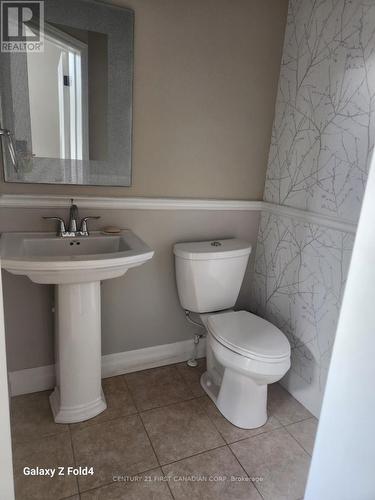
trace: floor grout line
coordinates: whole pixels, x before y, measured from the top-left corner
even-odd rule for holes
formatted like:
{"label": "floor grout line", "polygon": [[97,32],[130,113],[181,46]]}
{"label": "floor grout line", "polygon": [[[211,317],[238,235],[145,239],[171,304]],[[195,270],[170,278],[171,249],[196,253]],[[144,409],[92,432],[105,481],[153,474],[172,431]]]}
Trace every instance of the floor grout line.
{"label": "floor grout line", "polygon": [[[195,398],[195,397],[187,383],[185,381],[180,374],[179,375],[177,368],[176,371],[181,380],[190,392],[191,394],[192,395],[187,398],[186,398],[176,401],[172,403],[168,403],[165,405],[158,405],[151,408],[145,409],[144,410],[139,408],[137,404],[135,395],[128,382],[125,378],[127,374],[121,376],[123,377],[130,394],[133,400],[134,404],[140,414],[140,412],[150,411],[154,409],[161,408],[165,406],[168,406],[175,403],[190,400]],[[165,365],[168,366],[174,366],[172,365]]]}
{"label": "floor grout line", "polygon": [[[250,479],[250,476],[242,465],[240,461],[233,451],[229,445],[228,446],[228,447],[230,451],[241,468],[244,472],[246,476]],[[260,491],[256,485],[252,480],[251,483],[259,494],[262,499],[264,500],[264,498]]]}
{"label": "floor grout line", "polygon": [[222,448],[227,447],[229,446],[225,443],[218,446],[201,451],[185,457],[180,458],[171,462],[167,462],[167,463],[161,465],[161,468],[175,464],[181,462],[190,458],[196,457],[205,453],[216,450]]}
{"label": "floor grout line", "polygon": [[177,500],[170,486],[169,481],[166,481],[167,487],[171,495],[173,500]]}
{"label": "floor grout line", "polygon": [[[122,419],[133,417],[138,417],[155,456],[157,465],[129,476],[144,475],[158,468],[165,476],[165,469],[175,464],[180,463],[198,456],[224,448],[228,448],[243,472],[248,478],[262,499],[264,498],[257,486],[256,482],[252,481],[250,476],[244,468],[231,447],[232,445],[284,429],[287,433],[307,455],[311,459],[311,455],[299,441],[293,435],[288,428],[298,423],[304,422],[308,420],[317,419],[312,414],[299,420],[294,421],[284,424],[275,416],[271,414],[270,418],[273,416],[278,425],[273,428],[261,431],[253,435],[242,437],[233,441],[227,441],[224,436],[225,435],[215,421],[215,415],[210,415],[210,411],[203,402],[203,398],[207,397],[206,393],[199,395],[194,394],[192,388],[193,384],[188,381],[180,371],[178,367],[181,363],[170,365],[174,367],[179,381],[181,380],[189,393],[187,398],[171,402],[172,403],[162,404],[143,410],[139,409],[136,403],[136,391],[132,391],[126,379],[126,374],[117,375],[113,377],[121,379],[121,385],[120,392],[128,393],[130,402],[134,405],[134,412],[128,414],[113,416],[105,420],[85,425],[80,429],[77,425],[76,431],[74,424],[68,424],[66,430],[60,430],[58,429],[50,434],[42,435],[32,439],[22,440],[15,445],[22,445],[57,436],[69,431],[69,436],[74,465],[78,467],[74,443],[74,432],[90,428],[96,425],[100,425]],[[145,424],[143,417],[149,412],[196,401],[197,405],[202,412],[202,416],[206,417],[214,430],[223,442],[222,444],[192,454],[166,463],[162,464],[160,460]],[[115,483],[113,480],[85,490],[81,491],[78,479],[76,476],[76,483],[77,493],[73,495],[78,495],[79,499],[82,494],[109,486]],[[166,481],[168,490],[174,500],[175,496],[168,481]],[[126,406],[121,404],[120,408]],[[226,418],[221,414],[221,418]]]}
{"label": "floor grout line", "polygon": [[[227,441],[222,433],[215,423],[211,416],[210,416],[208,411],[205,406],[204,404],[202,409],[205,413],[207,417],[220,435],[225,443],[226,444],[228,445]],[[207,395],[205,395],[201,398],[206,397],[207,397]],[[201,405],[200,405],[201,407],[203,406]]]}
{"label": "floor grout line", "polygon": [[[86,428],[107,423],[118,419],[123,418],[134,416],[139,414],[138,410],[137,412],[110,417],[101,421],[97,422],[90,422],[91,419],[85,421],[69,424],[68,424],[71,431],[73,432],[77,432]],[[88,422],[83,425],[79,426],[84,422]],[[97,417],[95,415],[92,420]]]}
{"label": "floor grout line", "polygon": [[280,422],[283,427],[291,426],[291,425],[311,419],[316,419],[318,422],[318,420],[315,416],[311,415],[312,416],[307,417],[291,422],[290,422],[286,424],[282,424],[284,423]]}
{"label": "floor grout line", "polygon": [[[225,443],[229,446],[236,443],[259,436],[263,434],[266,434],[284,427],[278,419],[274,415],[270,415],[267,420],[267,421],[264,425],[268,422],[268,420],[272,417],[276,419],[279,425],[278,427],[275,427],[271,429],[265,430],[251,436],[247,436],[234,441],[227,441],[227,440],[224,436],[224,435],[214,421],[213,417],[211,417],[208,410],[205,407],[203,408],[206,413],[208,417],[219,433],[223,439]],[[221,414],[220,412],[220,416],[223,418],[226,418]],[[206,395],[202,397],[207,397]],[[237,428],[240,429],[242,428]]]}
{"label": "floor grout line", "polygon": [[137,413],[135,413],[120,415],[103,420],[99,422],[93,422],[89,424],[86,424],[80,427],[79,426],[75,427],[76,424],[79,424],[79,422],[75,424],[68,424],[72,426],[72,428],[70,429],[72,433],[83,431],[83,430],[111,422],[121,419],[133,417],[139,415],[138,411]]}
{"label": "floor grout line", "polygon": [[[78,465],[74,448],[73,442],[73,438],[70,426],[68,426],[69,431],[70,441],[72,451],[73,459],[75,467],[78,467]],[[78,476],[75,476],[76,483],[77,489],[77,493],[80,499],[80,489],[79,485]]]}
{"label": "floor grout line", "polygon": [[138,408],[136,404],[135,398],[125,377],[125,375],[122,375],[121,378],[124,383],[126,389],[130,397],[132,403],[134,407],[137,411],[139,414],[139,412]]}
{"label": "floor grout line", "polygon": [[143,410],[139,410],[139,414],[141,414],[153,411],[154,410],[165,408],[178,404],[198,399],[202,396],[193,396],[188,398],[175,401],[164,405],[160,405],[147,409]]}
{"label": "floor grout line", "polygon": [[144,422],[141,415],[139,415],[140,420],[142,424],[144,430],[148,439],[152,449],[154,453],[159,467],[161,467],[160,461],[153,444],[151,439],[147,430]]}
{"label": "floor grout line", "polygon": [[[286,426],[284,428],[286,431],[296,442],[309,456],[311,459],[312,455],[312,454],[306,450],[302,444],[289,432]],[[314,441],[315,443],[315,439],[314,437]],[[289,424],[292,425],[294,424]]]}
{"label": "floor grout line", "polygon": [[46,439],[59,435],[64,434],[69,432],[69,428],[65,431],[58,431],[51,434],[47,434],[41,435],[40,436],[26,439],[27,440],[14,441],[14,436],[11,436],[13,446],[22,445],[24,445],[35,442],[41,439]]}
{"label": "floor grout line", "polygon": [[169,406],[170,404],[174,404],[180,402],[191,400],[196,398],[196,397],[182,375],[180,374],[178,369],[177,369],[176,365],[172,364],[173,365],[165,365],[162,367],[158,367],[147,370],[143,370],[138,372],[132,372],[135,373],[143,373],[141,372],[167,367],[171,367],[175,368],[176,374],[180,380],[190,393],[190,396],[181,400],[179,400],[173,403],[169,403],[166,405],[158,405],[154,407],[143,410],[139,408],[136,399],[134,392],[131,388],[127,380],[126,379],[127,375],[133,375],[131,374],[123,374],[122,376],[125,381],[126,385],[133,400],[135,406],[139,412],[150,411],[154,409],[161,408],[165,406]]}
{"label": "floor grout line", "polygon": [[[110,486],[114,484],[128,484],[125,482],[116,482],[112,481],[104,483],[98,486],[93,487],[82,491],[79,491],[79,495],[98,490],[102,488]],[[129,474],[129,477],[135,477],[140,475],[144,475],[143,476],[152,471],[156,468],[162,468],[156,466],[149,469],[132,474]],[[71,497],[67,497],[68,499]]]}
{"label": "floor grout line", "polygon": [[71,495],[67,497],[60,497],[57,499],[55,500],[71,500],[72,498],[76,499],[74,498],[78,497],[78,500],[80,500],[81,496],[80,498],[80,494],[78,491],[78,493]]}
{"label": "floor grout line", "polygon": [[[137,416],[141,422],[143,428],[149,441],[151,447],[155,455],[156,461],[157,461],[157,465],[144,471],[140,471],[137,473],[128,476],[135,476],[141,474],[145,474],[146,472],[154,470],[156,468],[161,468],[161,466],[159,460],[152,443],[144,424],[140,414],[133,414],[127,416]],[[105,486],[108,486],[114,483],[113,479],[112,481],[103,484],[94,488],[90,488],[89,490],[85,490],[81,491],[80,487],[78,492],[82,493],[86,493],[87,491],[91,491],[95,489],[98,489]],[[112,419],[111,421],[126,418],[126,416],[123,416]],[[103,423],[109,422],[111,420],[106,421],[102,422]],[[99,424],[95,424],[95,425],[99,425],[102,423],[97,423]],[[88,427],[86,427],[82,429],[86,429]],[[87,426],[90,427],[92,426]]]}
{"label": "floor grout line", "polygon": [[[223,448],[228,448],[228,445],[225,444],[218,447],[200,452],[196,454],[186,457],[183,458],[179,460],[162,465],[161,469],[164,475],[165,474],[164,467],[172,465],[183,461],[206,453],[212,451]],[[168,488],[171,493],[173,499],[176,500],[176,498],[170,486],[169,481],[166,481]]]}
{"label": "floor grout line", "polygon": [[234,441],[228,442],[226,443],[229,445],[235,444],[246,440],[249,439],[251,439],[262,435],[271,433],[271,432],[279,430],[283,428],[283,425],[282,427],[281,423],[279,427],[275,427],[271,429],[265,430],[250,436],[244,437]]}

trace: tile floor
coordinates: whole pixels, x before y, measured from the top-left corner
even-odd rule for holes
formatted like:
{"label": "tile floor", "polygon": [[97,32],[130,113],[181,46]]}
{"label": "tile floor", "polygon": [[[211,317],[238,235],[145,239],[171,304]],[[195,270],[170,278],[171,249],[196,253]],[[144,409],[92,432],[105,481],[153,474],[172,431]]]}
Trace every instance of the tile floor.
{"label": "tile floor", "polygon": [[[303,495],[317,423],[316,419],[278,384],[269,387],[269,420],[263,427],[252,430],[241,430],[226,421],[200,387],[199,378],[204,369],[204,360],[200,360],[198,368],[188,368],[185,363],[158,368],[103,380],[103,388],[107,398],[108,410],[90,421],[70,425],[54,424],[51,414],[48,399],[49,391],[12,398],[12,425],[16,494],[16,500],[94,500],[199,499],[232,500],[299,500]],[[44,477],[40,476],[25,476],[22,469],[26,467],[94,467],[94,475]]]}

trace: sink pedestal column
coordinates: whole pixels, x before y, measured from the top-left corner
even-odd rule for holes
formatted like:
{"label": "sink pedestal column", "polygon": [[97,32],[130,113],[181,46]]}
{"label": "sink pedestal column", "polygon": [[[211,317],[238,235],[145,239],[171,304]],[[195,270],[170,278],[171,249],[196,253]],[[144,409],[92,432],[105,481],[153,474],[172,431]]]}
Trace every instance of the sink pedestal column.
{"label": "sink pedestal column", "polygon": [[56,387],[50,397],[51,407],[56,423],[68,423],[77,422],[92,418],[106,409],[106,404],[101,385],[101,320],[100,281],[86,283],[70,284],[60,284],[55,287],[56,300],[55,309],[56,318],[55,329]]}

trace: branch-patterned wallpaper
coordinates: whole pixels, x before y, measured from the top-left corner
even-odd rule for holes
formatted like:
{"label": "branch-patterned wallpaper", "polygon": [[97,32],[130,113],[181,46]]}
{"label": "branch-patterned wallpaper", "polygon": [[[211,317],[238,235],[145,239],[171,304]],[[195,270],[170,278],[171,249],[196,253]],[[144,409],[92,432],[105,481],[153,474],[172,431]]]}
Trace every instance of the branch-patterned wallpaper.
{"label": "branch-patterned wallpaper", "polygon": [[357,221],[367,176],[369,161],[374,147],[375,127],[375,0],[290,0],[276,110],[265,190],[265,200],[276,203],[342,217],[351,221]]}
{"label": "branch-patterned wallpaper", "polygon": [[[358,219],[375,138],[375,0],[290,0],[278,93],[264,196],[266,201],[339,217],[354,222]],[[319,413],[353,242],[353,235],[284,217],[262,213],[255,262],[253,299],[256,312],[270,320],[286,333],[292,345],[292,368],[283,382],[288,389],[315,414]]]}
{"label": "branch-patterned wallpaper", "polygon": [[293,393],[298,386],[299,394],[294,394],[317,415],[319,411],[321,399],[325,384],[341,301],[353,244],[354,235],[341,232],[312,224],[270,214],[262,213],[257,245],[253,287],[253,296],[256,312],[280,328],[288,337],[292,350],[292,368],[284,381],[288,389]]}

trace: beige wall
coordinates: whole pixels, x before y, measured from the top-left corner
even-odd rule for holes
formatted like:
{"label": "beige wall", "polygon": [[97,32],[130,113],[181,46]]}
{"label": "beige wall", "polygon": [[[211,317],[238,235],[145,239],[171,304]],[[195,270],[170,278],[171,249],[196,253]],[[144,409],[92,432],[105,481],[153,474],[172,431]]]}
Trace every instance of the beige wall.
{"label": "beige wall", "polygon": [[281,56],[288,0],[110,0],[118,5],[130,7],[135,10],[135,52],[133,162],[133,185],[129,188],[30,185],[1,183],[0,191],[4,193],[83,194],[118,196],[153,196],[258,199],[262,197]]}
{"label": "beige wall", "polygon": [[[131,269],[123,277],[102,282],[102,353],[108,354],[191,339],[196,329],[187,322],[183,311],[179,303],[176,289],[172,248],[175,242],[230,237],[238,237],[248,240],[255,246],[257,235],[259,212],[225,211],[101,210],[99,214],[102,218],[96,228],[112,224],[132,229],[155,250],[154,259],[138,268]],[[3,284],[8,370],[12,371],[46,365],[53,362],[53,286],[33,284],[27,277],[14,276],[3,270]],[[54,214],[66,217],[66,210],[50,210],[1,209],[0,214],[0,231],[50,230],[50,224],[40,218],[44,215]],[[250,296],[250,263],[238,305],[248,307]],[[98,211],[82,210],[81,215],[97,215]],[[90,226],[95,229],[95,222]]]}
{"label": "beige wall", "polygon": [[[287,0],[117,0],[117,4],[135,9],[135,45],[133,187],[129,188],[105,188],[10,184],[0,184],[0,192],[80,195],[186,197],[252,199],[262,198],[285,24]],[[93,214],[102,216],[100,226],[111,224],[131,228],[155,250],[154,258],[142,267],[131,270],[123,277],[102,283],[102,297],[103,355],[188,339],[195,330],[186,321],[176,293],[172,247],[176,241],[196,240],[236,236],[249,240],[255,247],[259,213],[235,211],[192,211],[108,210],[96,211],[82,210],[81,216]],[[28,279],[3,272],[8,367],[10,371],[45,365],[53,362],[53,287],[32,284]],[[50,224],[41,219],[41,215],[60,215],[66,218],[67,210],[35,209],[1,209],[0,214],[0,231],[51,230]],[[239,301],[239,306],[249,307],[249,271]]]}

